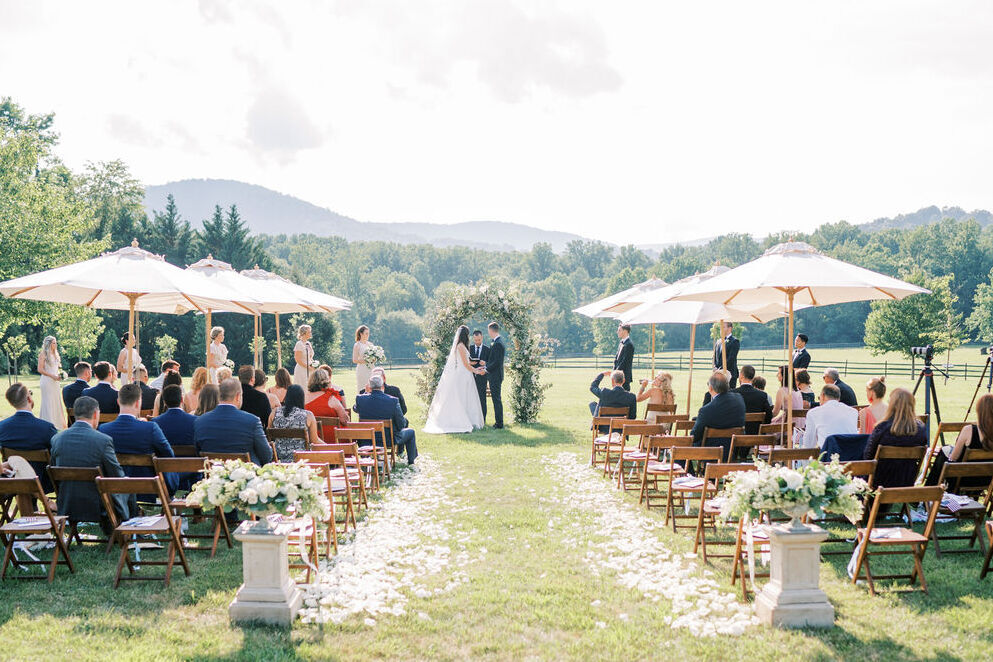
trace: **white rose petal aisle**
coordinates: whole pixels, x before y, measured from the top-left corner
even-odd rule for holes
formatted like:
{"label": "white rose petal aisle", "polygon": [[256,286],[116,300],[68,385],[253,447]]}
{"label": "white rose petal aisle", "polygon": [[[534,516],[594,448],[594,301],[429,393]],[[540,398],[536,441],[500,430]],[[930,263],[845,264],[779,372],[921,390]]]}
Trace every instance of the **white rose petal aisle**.
{"label": "white rose petal aisle", "polygon": [[630,503],[594,470],[571,453],[566,452],[545,458],[546,470],[555,488],[546,499],[578,516],[583,524],[568,537],[576,548],[587,546],[586,561],[594,574],[604,570],[614,571],[621,586],[638,590],[651,601],[670,600],[672,615],[665,620],[673,628],[686,628],[695,636],[740,635],[757,622],[750,606],[738,602],[733,594],[721,588],[709,570],[701,569],[691,560],[695,555],[676,553],[666,547],[655,531],[663,526],[661,522],[648,516],[634,504]]}

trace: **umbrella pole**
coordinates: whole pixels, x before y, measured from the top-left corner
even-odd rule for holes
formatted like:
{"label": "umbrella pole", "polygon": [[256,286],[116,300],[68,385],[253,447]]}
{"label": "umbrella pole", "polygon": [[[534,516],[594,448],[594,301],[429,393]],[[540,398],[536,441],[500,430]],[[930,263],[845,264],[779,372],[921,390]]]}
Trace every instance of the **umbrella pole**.
{"label": "umbrella pole", "polygon": [[655,325],[656,324],[652,323],[651,328],[651,348],[652,352],[651,369],[651,376],[654,380],[655,370],[655,342],[656,338],[655,333]]}
{"label": "umbrella pole", "polygon": [[687,412],[691,414],[692,385],[693,373],[693,364],[694,354],[695,338],[696,324],[691,324],[690,346],[689,369],[687,392]]}
{"label": "umbrella pole", "polygon": [[[792,362],[788,360],[786,365],[787,369],[787,423],[788,421],[787,429],[789,433],[789,447],[793,448],[793,416],[792,397],[793,377]],[[794,318],[794,297],[795,293],[792,289],[787,292],[788,302],[788,338],[793,338]],[[787,343],[787,354],[789,352]]]}
{"label": "umbrella pole", "polygon": [[721,335],[722,363],[722,367],[724,371],[728,375],[728,379],[730,380],[730,376],[727,365],[726,339],[726,335],[723,330],[724,320],[722,319],[719,324],[720,324],[719,332]]}
{"label": "umbrella pole", "polygon": [[205,364],[209,363],[210,348],[211,340],[210,334],[212,326],[212,312],[209,307],[206,312],[205,321]]}
{"label": "umbrella pole", "polygon": [[280,325],[280,317],[279,313],[275,313],[276,333],[277,355],[277,370],[283,367],[281,353]]}
{"label": "umbrella pole", "polygon": [[[135,306],[138,295],[130,293],[126,294],[126,295],[129,300],[129,329],[128,327],[129,338],[133,341],[134,339],[135,325]],[[129,350],[127,353],[127,374],[130,375],[133,371],[132,360],[133,362],[133,352]]]}
{"label": "umbrella pole", "polygon": [[259,369],[259,339],[260,319],[260,315],[253,316],[254,328],[254,352],[253,356],[255,369]]}

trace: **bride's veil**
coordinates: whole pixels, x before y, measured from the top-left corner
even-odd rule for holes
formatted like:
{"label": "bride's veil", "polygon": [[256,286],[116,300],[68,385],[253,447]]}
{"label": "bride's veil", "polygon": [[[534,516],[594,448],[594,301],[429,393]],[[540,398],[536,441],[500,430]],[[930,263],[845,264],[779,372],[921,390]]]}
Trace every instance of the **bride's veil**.
{"label": "bride's veil", "polygon": [[458,360],[457,350],[459,335],[459,330],[462,325],[456,329],[448,356],[443,371],[442,375],[454,372],[458,367]]}

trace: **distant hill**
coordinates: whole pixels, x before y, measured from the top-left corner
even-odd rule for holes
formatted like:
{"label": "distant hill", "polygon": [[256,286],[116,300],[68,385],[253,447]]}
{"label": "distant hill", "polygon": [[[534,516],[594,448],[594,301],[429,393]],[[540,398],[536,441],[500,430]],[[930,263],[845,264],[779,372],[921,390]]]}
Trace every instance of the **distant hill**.
{"label": "distant hill", "polygon": [[862,229],[872,232],[887,229],[905,229],[939,222],[945,219],[963,220],[974,219],[982,226],[993,224],[993,213],[985,210],[976,210],[968,212],[958,206],[946,207],[929,206],[908,214],[901,214],[891,218],[879,218],[873,221],[860,225]]}
{"label": "distant hill", "polygon": [[585,238],[575,234],[544,230],[520,224],[491,221],[480,221],[451,224],[416,223],[384,223],[362,222],[297,198],[259,186],[231,180],[205,179],[191,179],[146,187],[144,204],[150,215],[153,210],[164,210],[167,195],[172,193],[182,216],[196,227],[212,215],[216,204],[226,207],[236,204],[242,217],[255,234],[283,234],[306,233],[329,236],[341,236],[348,240],[388,240],[403,243],[428,243],[438,246],[456,245],[493,250],[530,250],[535,243],[546,242],[557,252],[564,251],[568,241]]}

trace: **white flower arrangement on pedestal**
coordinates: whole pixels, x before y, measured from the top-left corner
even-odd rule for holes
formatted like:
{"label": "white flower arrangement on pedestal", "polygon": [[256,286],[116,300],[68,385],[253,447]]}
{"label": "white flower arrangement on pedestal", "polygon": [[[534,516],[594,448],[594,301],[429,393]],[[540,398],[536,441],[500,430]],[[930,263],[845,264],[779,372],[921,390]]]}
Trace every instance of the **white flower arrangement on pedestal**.
{"label": "white flower arrangement on pedestal", "polygon": [[272,463],[261,467],[241,460],[228,460],[223,463],[209,465],[204,479],[196,483],[185,499],[190,506],[219,507],[227,511],[235,508],[251,512],[263,517],[275,513],[283,515],[310,516],[316,521],[326,521],[330,514],[330,504],[323,490],[323,483],[304,462],[285,464]]}
{"label": "white flower arrangement on pedestal", "polygon": [[383,364],[386,360],[385,352],[382,347],[375,345],[369,345],[363,354],[363,358],[367,367],[371,368],[378,364]]}
{"label": "white flower arrangement on pedestal", "polygon": [[826,464],[816,460],[797,470],[782,466],[771,466],[761,461],[757,461],[758,470],[732,473],[719,497],[723,499],[720,516],[724,520],[743,517],[755,518],[762,512],[779,511],[793,516],[793,529],[801,528],[800,519],[811,512],[821,518],[827,513],[841,514],[854,523],[861,518],[864,506],[863,499],[870,491],[865,481],[846,474],[836,455]]}

